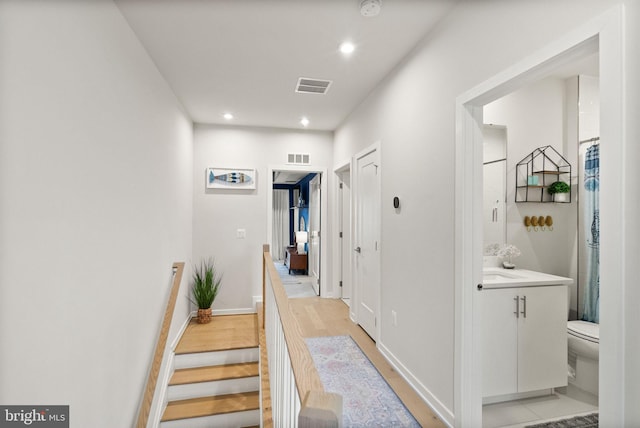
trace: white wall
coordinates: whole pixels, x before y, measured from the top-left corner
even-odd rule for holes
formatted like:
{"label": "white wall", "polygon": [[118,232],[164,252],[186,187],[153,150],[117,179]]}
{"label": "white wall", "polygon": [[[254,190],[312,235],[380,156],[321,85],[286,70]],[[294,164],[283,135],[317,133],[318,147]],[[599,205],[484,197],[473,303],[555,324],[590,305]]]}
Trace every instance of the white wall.
{"label": "white wall", "polygon": [[[0,404],[30,405],[70,404],[72,427],[126,427],[134,422],[171,283],[171,263],[189,260],[191,251],[192,183],[192,124],[116,7],[111,2],[35,1],[1,1],[0,10],[0,260]],[[176,319],[185,320],[189,309],[182,291],[176,311]]]}
{"label": "white wall", "polygon": [[[267,198],[271,198],[272,190],[267,188],[267,173],[269,166],[284,166],[287,160],[287,153],[309,153],[312,167],[329,168],[332,161],[332,133],[266,128],[257,128],[205,125],[195,126],[193,185],[194,212],[193,221],[193,258],[196,263],[202,258],[214,257],[218,266],[224,274],[222,289],[212,309],[223,310],[252,309],[252,296],[262,296],[262,245],[269,242],[267,235]],[[257,189],[240,191],[205,189],[205,172],[207,167],[252,168],[257,169]],[[237,229],[245,229],[246,239],[236,239]],[[334,200],[330,194],[322,202]]]}
{"label": "white wall", "polygon": [[[377,140],[382,140],[382,324],[379,345],[386,348],[422,385],[425,394],[448,421],[453,423],[454,405],[454,274],[453,268],[454,216],[454,177],[455,101],[456,97],[540,49],[618,2],[614,1],[585,1],[543,2],[530,0],[517,2],[487,1],[465,1],[459,4],[437,29],[359,106],[336,132],[334,165]],[[394,195],[401,195],[403,210],[397,214],[390,203]],[[398,327],[391,326],[391,309],[398,313]]]}
{"label": "white wall", "polygon": [[[506,125],[508,138],[507,153],[507,242],[515,245],[522,251],[522,255],[513,261],[518,267],[562,276],[569,276],[575,273],[575,260],[573,253],[573,240],[577,232],[576,227],[577,206],[575,193],[570,204],[543,203],[515,203],[515,176],[516,164],[537,148],[550,145],[566,158],[570,158],[564,149],[565,145],[565,102],[577,102],[577,100],[565,100],[565,79],[551,77],[518,90],[484,107],[484,123]],[[552,215],[554,222],[553,231],[546,230],[528,231],[523,222],[525,216],[541,216]],[[578,164],[572,163],[572,175],[577,175]],[[570,147],[577,152],[576,140]],[[532,190],[533,198],[539,197],[539,193]],[[572,177],[574,186],[576,178]],[[573,152],[572,159],[577,156]]]}

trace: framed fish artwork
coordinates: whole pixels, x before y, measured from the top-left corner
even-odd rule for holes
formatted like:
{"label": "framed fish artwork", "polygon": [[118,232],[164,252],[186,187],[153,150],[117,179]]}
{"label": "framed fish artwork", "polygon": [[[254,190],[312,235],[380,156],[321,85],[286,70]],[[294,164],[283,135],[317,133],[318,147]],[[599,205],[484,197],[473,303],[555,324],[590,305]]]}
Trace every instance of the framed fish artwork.
{"label": "framed fish artwork", "polygon": [[211,189],[256,189],[256,169],[239,169],[217,168],[207,168],[206,173],[206,188]]}

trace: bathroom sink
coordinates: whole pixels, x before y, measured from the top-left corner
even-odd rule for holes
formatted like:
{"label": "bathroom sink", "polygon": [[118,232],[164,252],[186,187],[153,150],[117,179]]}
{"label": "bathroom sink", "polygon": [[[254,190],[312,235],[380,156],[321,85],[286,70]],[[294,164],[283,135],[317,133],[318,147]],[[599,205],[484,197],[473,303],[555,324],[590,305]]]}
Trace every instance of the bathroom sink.
{"label": "bathroom sink", "polygon": [[521,276],[513,274],[490,272],[487,272],[483,273],[483,280],[485,281],[506,280],[519,278],[523,278]]}
{"label": "bathroom sink", "polygon": [[518,287],[527,286],[556,285],[562,285],[574,283],[572,279],[543,273],[520,269],[509,270],[496,267],[484,267],[482,281],[484,288],[488,289],[493,288]]}

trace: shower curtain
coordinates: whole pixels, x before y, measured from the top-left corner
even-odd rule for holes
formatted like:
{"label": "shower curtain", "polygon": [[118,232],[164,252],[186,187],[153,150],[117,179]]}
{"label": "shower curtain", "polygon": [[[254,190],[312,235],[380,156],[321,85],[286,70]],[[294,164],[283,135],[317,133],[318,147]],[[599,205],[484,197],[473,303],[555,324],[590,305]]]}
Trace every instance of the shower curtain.
{"label": "shower curtain", "polygon": [[592,322],[599,323],[599,145],[597,144],[592,146],[588,149],[585,157],[584,178],[584,188],[583,207],[586,220],[584,226],[585,227],[587,264],[587,283],[585,287],[584,302],[583,320]]}
{"label": "shower curtain", "polygon": [[283,260],[284,258],[286,247],[290,244],[289,216],[290,212],[289,201],[289,190],[281,189],[273,189],[273,207],[272,240],[272,244],[271,253],[273,260]]}

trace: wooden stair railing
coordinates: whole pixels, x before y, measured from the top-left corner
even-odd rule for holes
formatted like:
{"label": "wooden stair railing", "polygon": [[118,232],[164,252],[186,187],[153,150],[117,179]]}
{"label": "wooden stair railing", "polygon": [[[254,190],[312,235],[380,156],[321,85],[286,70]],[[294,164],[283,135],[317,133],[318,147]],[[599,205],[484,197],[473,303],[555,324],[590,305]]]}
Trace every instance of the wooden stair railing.
{"label": "wooden stair railing", "polygon": [[302,331],[289,306],[289,301],[269,251],[269,245],[263,245],[263,302],[262,313],[266,339],[269,368],[272,415],[274,426],[287,426],[333,428],[342,427],[342,398],[339,394],[329,393],[325,391],[301,331]]}
{"label": "wooden stair railing", "polygon": [[139,408],[136,428],[146,428],[147,426],[159,374],[162,362],[173,315],[178,292],[179,290],[185,263],[183,262],[175,262],[172,266],[174,277],[162,324],[157,342],[151,367],[149,372],[143,397]]}

